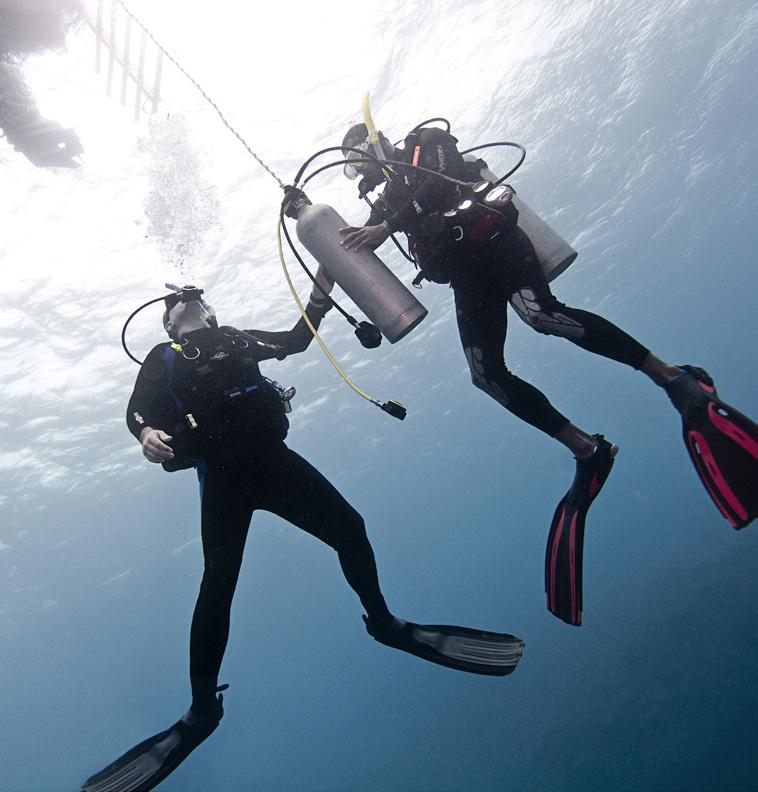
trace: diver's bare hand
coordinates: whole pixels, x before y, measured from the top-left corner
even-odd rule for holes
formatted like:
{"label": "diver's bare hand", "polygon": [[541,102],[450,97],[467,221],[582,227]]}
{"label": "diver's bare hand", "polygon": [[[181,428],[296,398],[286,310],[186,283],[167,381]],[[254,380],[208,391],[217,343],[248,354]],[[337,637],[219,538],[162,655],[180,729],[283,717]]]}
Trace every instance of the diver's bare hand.
{"label": "diver's bare hand", "polygon": [[142,445],[143,454],[150,462],[157,463],[161,463],[174,458],[173,450],[166,443],[172,440],[171,436],[161,430],[155,429],[151,427],[145,427],[140,434],[140,441]]}
{"label": "diver's bare hand", "polygon": [[350,226],[339,229],[340,233],[345,235],[340,244],[347,250],[358,250],[364,247],[373,250],[383,243],[389,236],[390,232],[388,226],[384,223],[372,226],[366,226],[359,228]]}

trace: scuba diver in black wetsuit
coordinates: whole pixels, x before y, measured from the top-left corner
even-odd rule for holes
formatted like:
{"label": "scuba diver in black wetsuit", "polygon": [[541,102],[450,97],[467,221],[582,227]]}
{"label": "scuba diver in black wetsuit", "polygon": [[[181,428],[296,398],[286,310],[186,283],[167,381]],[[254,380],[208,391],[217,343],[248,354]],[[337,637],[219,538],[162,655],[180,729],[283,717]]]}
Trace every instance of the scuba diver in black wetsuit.
{"label": "scuba diver in black wetsuit", "polygon": [[[229,616],[251,517],[256,509],[271,511],[335,548],[345,577],[366,610],[366,629],[377,641],[447,667],[473,673],[502,676],[514,671],[525,644],[515,636],[444,625],[423,626],[397,618],[388,610],[379,585],[374,555],[361,516],[314,467],[284,444],[289,422],[284,412],[293,393],[261,375],[259,362],[304,351],[313,337],[303,318],[290,331],[276,332],[219,327],[213,311],[196,287],[186,287],[165,298],[164,328],[174,342],[156,345],[143,363],[127,408],[128,429],[141,443],[145,458],[171,471],[196,466],[201,486],[201,532],[205,566],[190,633],[191,708],[175,725],[136,746],[83,784],[85,792],[146,792],[168,775],[216,728],[223,714],[218,676],[229,633]],[[334,283],[320,269],[305,314],[316,328],[332,305],[328,296]]]}
{"label": "scuba diver in black wetsuit", "polygon": [[[386,182],[364,227],[341,228],[345,249],[378,248],[393,232],[404,231],[423,278],[450,285],[454,292],[458,330],[474,384],[515,415],[558,440],[575,454],[577,468],[574,482],[556,510],[550,530],[545,563],[548,610],[569,624],[580,625],[582,601],[582,545],[586,512],[609,475],[617,449],[600,435],[591,435],[572,424],[538,389],[509,372],[503,356],[509,302],[520,318],[539,333],[562,337],[585,349],[642,371],[657,385],[663,387],[683,415],[688,446],[699,474],[717,505],[735,527],[742,527],[758,513],[758,477],[756,473],[756,428],[751,421],[730,408],[730,421],[742,439],[734,442],[735,432],[709,422],[699,422],[697,435],[701,438],[706,424],[718,436],[710,446],[718,448],[723,475],[711,472],[710,459],[702,460],[701,445],[687,435],[691,411],[700,415],[708,408],[705,394],[714,385],[704,370],[667,364],[622,330],[594,313],[566,306],[553,295],[529,237],[517,226],[518,212],[505,191],[498,209],[475,213],[467,226],[462,219],[447,221],[472,193],[473,182],[481,182],[484,161],[468,162],[459,154],[456,137],[437,127],[417,127],[406,137],[402,149],[395,148],[382,133],[370,134],[365,123],[351,126],[342,142],[348,160],[344,172],[350,179],[362,174],[359,192],[362,196]],[[414,169],[416,165],[434,173]]]}

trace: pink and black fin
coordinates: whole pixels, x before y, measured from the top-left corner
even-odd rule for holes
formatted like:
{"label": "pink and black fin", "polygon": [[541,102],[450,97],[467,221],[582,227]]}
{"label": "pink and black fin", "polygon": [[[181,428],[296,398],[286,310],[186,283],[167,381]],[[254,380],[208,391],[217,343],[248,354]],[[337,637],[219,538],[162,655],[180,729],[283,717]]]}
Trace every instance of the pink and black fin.
{"label": "pink and black fin", "polygon": [[721,513],[735,529],[742,529],[758,516],[758,426],[746,416],[721,400],[718,396],[712,378],[702,369],[691,366],[681,366],[682,372],[666,389],[670,399],[682,416],[683,435],[685,444],[696,471],[709,495]]}
{"label": "pink and black fin", "polygon": [[586,516],[590,506],[602,488],[611,470],[618,449],[600,435],[595,435],[599,444],[591,458],[576,460],[576,472],[572,485],[557,507],[551,525],[546,549],[545,568],[545,585],[548,610],[558,618],[573,626],[581,625],[582,605],[583,547]]}

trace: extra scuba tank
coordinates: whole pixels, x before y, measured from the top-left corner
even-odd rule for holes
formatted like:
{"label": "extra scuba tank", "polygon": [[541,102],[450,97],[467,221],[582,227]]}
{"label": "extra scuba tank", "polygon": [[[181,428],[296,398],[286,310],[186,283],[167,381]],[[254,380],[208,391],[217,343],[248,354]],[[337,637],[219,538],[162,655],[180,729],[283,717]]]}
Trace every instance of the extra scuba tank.
{"label": "extra scuba tank", "polygon": [[427,314],[427,310],[373,252],[367,249],[347,250],[340,244],[342,237],[339,229],[349,225],[333,208],[325,204],[311,204],[303,201],[297,206],[297,237],[316,260],[390,342],[395,343],[406,335],[422,321]]}
{"label": "extra scuba tank", "polygon": [[[518,226],[529,238],[534,248],[547,280],[552,281],[568,268],[577,257],[578,252],[572,247],[546,222],[523,201],[515,193],[512,198],[513,204],[518,211]],[[485,166],[480,169],[481,178],[496,183],[499,178]],[[464,158],[467,162],[475,162],[478,158],[468,153]]]}
{"label": "extra scuba tank", "polygon": [[574,249],[546,222],[529,207],[518,195],[514,195],[512,200],[519,213],[518,226],[524,231],[531,241],[548,282],[552,281],[568,268],[578,256],[578,252]]}

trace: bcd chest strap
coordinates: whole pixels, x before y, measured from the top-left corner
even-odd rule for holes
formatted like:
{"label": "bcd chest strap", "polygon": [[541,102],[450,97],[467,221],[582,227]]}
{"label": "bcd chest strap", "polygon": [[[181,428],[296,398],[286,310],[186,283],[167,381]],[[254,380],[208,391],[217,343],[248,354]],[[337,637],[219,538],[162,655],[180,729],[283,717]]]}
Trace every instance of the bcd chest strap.
{"label": "bcd chest strap", "polygon": [[[175,381],[175,367],[178,356],[183,354],[182,345],[175,343],[164,348],[163,357],[168,394],[177,410],[182,416],[184,421],[190,429],[198,429],[198,424],[192,412],[188,411],[176,392]],[[245,385],[235,385],[223,390],[223,399],[236,399],[258,391],[261,384],[265,383],[276,393],[281,401],[283,411],[289,414],[292,410],[291,401],[297,392],[294,387],[285,387],[275,380],[260,375],[259,382]],[[201,352],[197,348],[197,354],[191,357],[184,358],[190,361],[200,358]]]}
{"label": "bcd chest strap", "polygon": [[167,386],[168,393],[177,410],[182,416],[187,425],[191,429],[195,429],[199,426],[191,412],[186,412],[181,401],[177,396],[174,384],[174,375],[176,358],[180,351],[173,348],[179,345],[169,345],[164,349],[163,358],[166,376]]}

